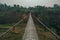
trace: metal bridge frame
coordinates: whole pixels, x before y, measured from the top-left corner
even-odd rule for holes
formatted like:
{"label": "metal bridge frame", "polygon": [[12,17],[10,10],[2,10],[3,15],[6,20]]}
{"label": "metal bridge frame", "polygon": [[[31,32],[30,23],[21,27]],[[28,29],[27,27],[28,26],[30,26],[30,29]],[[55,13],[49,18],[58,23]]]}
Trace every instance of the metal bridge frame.
{"label": "metal bridge frame", "polygon": [[14,30],[15,30],[15,26],[22,22],[24,19],[27,19],[25,18],[24,18],[19,21],[14,25],[7,30],[7,31],[0,35],[0,39],[2,37],[7,33],[13,29]]}
{"label": "metal bridge frame", "polygon": [[47,28],[49,27],[45,25],[42,21],[37,18],[38,17],[33,16],[33,18],[34,18],[41,24],[49,31],[55,36],[57,36],[55,37],[59,39],[57,40],[60,40],[60,36],[59,36],[55,33],[49,28]]}

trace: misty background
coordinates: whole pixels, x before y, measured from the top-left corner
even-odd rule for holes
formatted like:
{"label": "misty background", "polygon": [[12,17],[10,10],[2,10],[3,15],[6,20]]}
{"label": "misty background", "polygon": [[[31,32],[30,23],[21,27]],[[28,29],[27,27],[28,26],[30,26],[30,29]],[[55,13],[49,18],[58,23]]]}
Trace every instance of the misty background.
{"label": "misty background", "polygon": [[55,4],[59,4],[60,6],[60,0],[0,0],[0,3],[4,3],[3,4],[5,3],[12,6],[15,4],[17,4],[21,6],[27,7],[31,6],[31,7],[39,5],[44,6],[51,7]]}

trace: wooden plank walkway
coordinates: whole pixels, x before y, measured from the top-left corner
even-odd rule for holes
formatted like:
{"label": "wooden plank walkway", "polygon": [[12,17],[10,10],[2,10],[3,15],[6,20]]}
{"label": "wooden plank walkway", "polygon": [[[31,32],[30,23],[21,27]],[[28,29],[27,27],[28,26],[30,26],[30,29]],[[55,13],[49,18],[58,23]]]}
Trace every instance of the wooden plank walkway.
{"label": "wooden plank walkway", "polygon": [[39,40],[38,37],[35,27],[31,14],[31,12],[29,18],[25,31],[25,32],[23,36],[22,40]]}

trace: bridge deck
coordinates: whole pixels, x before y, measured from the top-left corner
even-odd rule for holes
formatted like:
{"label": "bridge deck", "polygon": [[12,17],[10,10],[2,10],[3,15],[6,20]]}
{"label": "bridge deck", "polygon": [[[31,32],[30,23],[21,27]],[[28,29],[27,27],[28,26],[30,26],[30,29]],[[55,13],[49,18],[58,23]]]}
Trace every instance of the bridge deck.
{"label": "bridge deck", "polygon": [[38,38],[36,30],[34,25],[33,20],[31,16],[31,13],[29,17],[29,18],[26,29],[25,28],[25,32],[23,36],[22,40],[38,40]]}

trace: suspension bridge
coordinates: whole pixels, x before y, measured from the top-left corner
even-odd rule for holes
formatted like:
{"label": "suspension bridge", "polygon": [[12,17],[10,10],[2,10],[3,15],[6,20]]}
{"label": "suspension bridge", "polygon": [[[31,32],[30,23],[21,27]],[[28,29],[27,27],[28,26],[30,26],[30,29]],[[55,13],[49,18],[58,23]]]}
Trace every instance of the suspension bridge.
{"label": "suspension bridge", "polygon": [[[58,38],[58,40],[60,39],[60,36],[58,36],[57,34],[50,30],[46,25],[42,23],[39,19],[36,18],[34,15],[32,19],[31,13],[29,14],[29,17],[27,22],[27,24],[24,30],[24,31],[22,36],[21,39],[18,39],[18,37],[20,37],[19,35],[15,37],[17,37],[17,39],[14,38],[14,35],[13,38],[12,38],[13,40],[42,40],[39,37],[37,32],[37,30],[35,26],[33,19],[34,17],[42,25],[44,26],[44,28],[46,28],[48,31],[51,32],[55,37]],[[2,34],[0,34],[0,40],[6,40],[8,38],[10,39],[9,37],[6,37],[7,36],[8,36],[11,31],[15,31],[16,30],[15,27],[20,24],[22,21],[24,21],[26,18],[24,18],[8,29],[6,32],[4,32]],[[13,35],[13,34],[10,34]],[[19,31],[20,32],[20,31]],[[7,34],[7,35],[6,35]],[[11,36],[10,37],[11,37]],[[6,38],[5,37],[6,37]]]}

